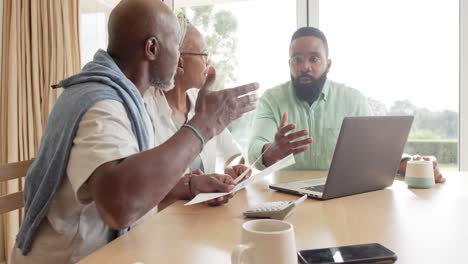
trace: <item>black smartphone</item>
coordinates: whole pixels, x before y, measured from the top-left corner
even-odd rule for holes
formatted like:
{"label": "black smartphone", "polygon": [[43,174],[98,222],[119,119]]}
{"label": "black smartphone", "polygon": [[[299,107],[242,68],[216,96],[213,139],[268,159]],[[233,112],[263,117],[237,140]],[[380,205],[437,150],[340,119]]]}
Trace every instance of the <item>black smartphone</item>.
{"label": "black smartphone", "polygon": [[375,263],[382,264],[393,263],[398,259],[395,253],[383,246],[377,243],[373,243],[371,244],[363,244],[329,248],[302,250],[298,252],[299,261],[303,264],[321,264],[344,263]]}

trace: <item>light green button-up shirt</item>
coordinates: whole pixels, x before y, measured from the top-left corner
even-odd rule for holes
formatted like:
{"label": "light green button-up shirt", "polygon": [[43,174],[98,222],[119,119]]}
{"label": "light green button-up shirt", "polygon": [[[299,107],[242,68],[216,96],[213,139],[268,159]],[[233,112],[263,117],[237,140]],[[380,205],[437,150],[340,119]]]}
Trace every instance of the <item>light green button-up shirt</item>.
{"label": "light green button-up shirt", "polygon": [[[305,129],[309,131],[309,136],[313,138],[313,142],[310,146],[309,150],[295,156],[296,163],[285,169],[290,170],[328,170],[330,165],[343,119],[348,116],[363,116],[370,115],[370,111],[367,100],[359,91],[339,83],[327,80],[319,97],[311,106],[306,102],[297,99],[290,81],[266,91],[259,101],[255,119],[252,138],[249,145],[249,159],[252,163],[261,155],[264,144],[272,142],[279,126],[283,113],[288,111],[288,123],[292,123],[296,124],[296,131]],[[265,169],[262,159],[255,164],[258,169]]]}

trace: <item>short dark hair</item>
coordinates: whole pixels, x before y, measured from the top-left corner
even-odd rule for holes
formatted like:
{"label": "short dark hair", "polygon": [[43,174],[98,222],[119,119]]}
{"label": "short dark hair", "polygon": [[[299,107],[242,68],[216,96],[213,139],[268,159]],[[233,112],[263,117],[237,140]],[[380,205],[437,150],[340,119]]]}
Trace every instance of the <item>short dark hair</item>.
{"label": "short dark hair", "polygon": [[292,41],[298,38],[308,36],[313,36],[318,38],[321,39],[325,47],[327,53],[327,55],[329,51],[327,38],[326,37],[324,33],[319,29],[314,27],[302,27],[298,29],[297,29],[292,36],[291,41],[292,44]]}

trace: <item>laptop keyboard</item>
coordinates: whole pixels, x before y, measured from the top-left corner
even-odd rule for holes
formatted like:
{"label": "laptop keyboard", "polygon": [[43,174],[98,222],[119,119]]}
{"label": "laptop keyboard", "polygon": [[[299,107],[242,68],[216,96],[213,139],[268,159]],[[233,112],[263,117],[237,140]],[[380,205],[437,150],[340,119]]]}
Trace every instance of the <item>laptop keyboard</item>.
{"label": "laptop keyboard", "polygon": [[301,188],[303,189],[316,192],[323,193],[325,185],[318,185],[314,186],[307,187]]}

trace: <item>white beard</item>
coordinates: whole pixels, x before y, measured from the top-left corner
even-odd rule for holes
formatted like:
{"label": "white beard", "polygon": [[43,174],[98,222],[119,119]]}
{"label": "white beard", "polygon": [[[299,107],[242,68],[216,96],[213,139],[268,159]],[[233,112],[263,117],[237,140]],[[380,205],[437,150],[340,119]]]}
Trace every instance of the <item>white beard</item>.
{"label": "white beard", "polygon": [[153,78],[151,82],[151,85],[162,90],[166,92],[172,90],[174,87],[174,81],[176,72],[175,70],[169,82],[166,83],[162,81],[158,78]]}

